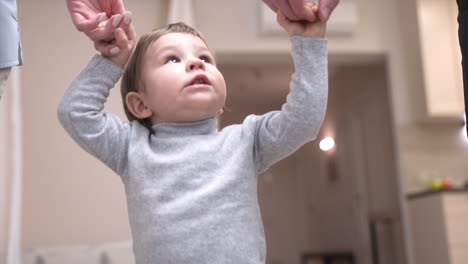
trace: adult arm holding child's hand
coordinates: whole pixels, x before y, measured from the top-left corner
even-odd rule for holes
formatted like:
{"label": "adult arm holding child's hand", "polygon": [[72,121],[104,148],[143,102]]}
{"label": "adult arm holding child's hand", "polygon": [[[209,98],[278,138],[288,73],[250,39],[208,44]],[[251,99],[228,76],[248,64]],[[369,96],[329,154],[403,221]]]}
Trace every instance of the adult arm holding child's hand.
{"label": "adult arm holding child's hand", "polygon": [[[311,3],[312,0],[264,0],[265,4],[266,4],[275,12],[279,11],[285,15],[289,20],[295,21],[306,20],[311,22],[315,21],[317,15],[309,12],[307,5]],[[327,21],[331,14],[338,4],[340,0],[319,0],[319,8],[318,17],[323,21]]]}
{"label": "adult arm holding child's hand", "polygon": [[326,22],[324,21],[317,15],[319,11],[319,7],[314,3],[308,2],[307,5],[307,9],[311,13],[316,15],[316,19],[314,22],[300,21],[302,22],[297,21],[293,21],[289,19],[280,11],[277,12],[277,21],[285,30],[290,36],[298,35],[306,37],[323,38],[325,34],[326,28]]}
{"label": "adult arm holding child's hand", "polygon": [[112,55],[111,50],[116,52],[115,46],[112,42],[114,39],[114,31],[120,24],[122,20],[125,20],[126,14],[125,8],[122,0],[67,0],[67,5],[73,22],[76,28],[81,32],[85,33],[94,43],[96,49],[102,53],[108,55]]}

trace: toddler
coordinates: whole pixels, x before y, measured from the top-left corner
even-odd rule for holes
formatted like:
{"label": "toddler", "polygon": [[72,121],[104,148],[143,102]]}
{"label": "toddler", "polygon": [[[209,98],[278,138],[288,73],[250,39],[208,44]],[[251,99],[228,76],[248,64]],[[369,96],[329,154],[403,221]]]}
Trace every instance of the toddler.
{"label": "toddler", "polygon": [[[81,147],[107,165],[120,176],[125,188],[136,264],[187,263],[265,264],[265,239],[257,196],[257,175],[316,137],[324,117],[327,99],[327,42],[324,38],[325,23],[318,19],[312,23],[290,21],[278,12],[278,22],[290,35],[295,68],[286,102],[281,109],[258,116],[250,114],[241,124],[228,126],[219,131],[216,123],[225,102],[226,94],[225,82],[203,37],[198,31],[182,23],[176,23],[143,35],[135,46],[135,33],[128,18],[115,32],[116,44],[120,51],[118,55],[111,57],[96,55],[68,88],[58,108],[58,117],[64,128]],[[129,123],[122,121],[114,115],[102,111],[110,90],[122,75],[121,93]],[[317,7],[311,4],[309,11],[317,15]]]}

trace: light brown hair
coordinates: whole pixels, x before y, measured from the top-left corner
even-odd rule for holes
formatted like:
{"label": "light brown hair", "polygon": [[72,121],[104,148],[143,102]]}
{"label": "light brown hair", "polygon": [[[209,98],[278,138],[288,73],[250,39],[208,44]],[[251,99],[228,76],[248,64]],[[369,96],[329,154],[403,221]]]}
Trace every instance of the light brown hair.
{"label": "light brown hair", "polygon": [[129,121],[137,120],[151,131],[152,131],[151,127],[152,125],[150,119],[148,118],[142,120],[137,118],[130,112],[126,103],[126,97],[129,92],[138,92],[141,88],[141,75],[143,68],[143,62],[147,50],[149,46],[163,36],[170,33],[185,33],[190,34],[199,38],[206,44],[206,42],[201,33],[197,30],[181,22],[178,23],[170,24],[162,28],[155,29],[143,35],[139,40],[132,55],[131,56],[125,68],[121,83],[121,94],[125,113]]}

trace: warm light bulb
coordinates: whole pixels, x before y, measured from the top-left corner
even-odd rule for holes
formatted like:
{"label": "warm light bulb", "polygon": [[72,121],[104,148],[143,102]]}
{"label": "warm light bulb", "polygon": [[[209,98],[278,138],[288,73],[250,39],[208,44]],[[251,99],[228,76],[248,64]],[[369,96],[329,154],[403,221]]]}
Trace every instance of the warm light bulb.
{"label": "warm light bulb", "polygon": [[321,140],[319,145],[321,150],[326,151],[327,151],[333,148],[335,145],[334,139],[331,137],[327,137]]}

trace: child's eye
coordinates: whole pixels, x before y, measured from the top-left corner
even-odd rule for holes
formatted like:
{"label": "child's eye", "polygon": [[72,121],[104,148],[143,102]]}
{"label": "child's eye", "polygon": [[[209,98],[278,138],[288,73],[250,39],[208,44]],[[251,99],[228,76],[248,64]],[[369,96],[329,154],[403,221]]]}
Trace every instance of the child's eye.
{"label": "child's eye", "polygon": [[176,63],[180,62],[180,59],[178,57],[174,56],[170,56],[166,59],[165,64],[168,63]]}
{"label": "child's eye", "polygon": [[205,63],[210,63],[212,62],[210,57],[208,56],[202,55],[204,56],[200,56],[199,59],[203,61]]}

